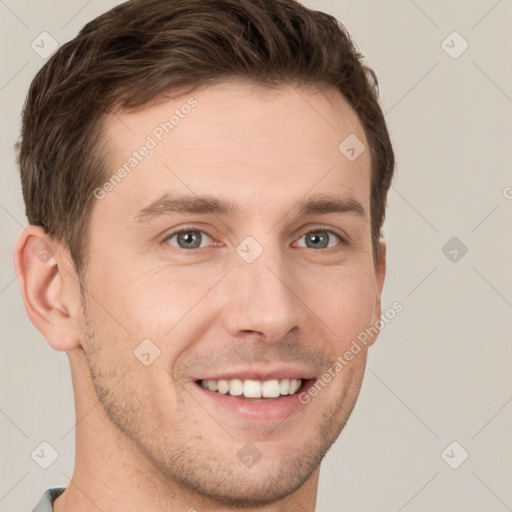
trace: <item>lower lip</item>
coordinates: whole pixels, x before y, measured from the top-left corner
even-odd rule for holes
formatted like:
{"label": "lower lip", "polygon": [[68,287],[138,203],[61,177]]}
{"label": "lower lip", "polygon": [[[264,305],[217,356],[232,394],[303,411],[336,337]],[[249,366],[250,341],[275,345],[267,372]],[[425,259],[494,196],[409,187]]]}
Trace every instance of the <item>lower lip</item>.
{"label": "lower lip", "polygon": [[223,408],[233,414],[246,419],[259,420],[283,420],[300,410],[305,405],[299,401],[299,395],[306,392],[314,385],[315,379],[310,379],[305,381],[298,392],[292,395],[283,396],[275,399],[269,399],[261,401],[247,400],[242,397],[237,397],[226,394],[225,395],[202,387],[199,383],[194,382],[194,384],[202,394],[205,400],[209,400],[215,407]]}

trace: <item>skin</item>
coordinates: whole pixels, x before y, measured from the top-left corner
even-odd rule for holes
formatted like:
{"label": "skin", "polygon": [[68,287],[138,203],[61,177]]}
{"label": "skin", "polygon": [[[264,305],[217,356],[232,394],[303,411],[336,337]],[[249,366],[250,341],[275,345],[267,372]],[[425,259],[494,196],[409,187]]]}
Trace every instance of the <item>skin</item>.
{"label": "skin", "polygon": [[[359,393],[367,355],[367,346],[316,396],[284,421],[250,420],[222,411],[203,400],[194,380],[212,372],[284,363],[307,369],[319,378],[348,348],[357,335],[380,319],[385,266],[385,243],[379,242],[379,264],[373,262],[370,223],[370,157],[368,149],[351,163],[337,147],[351,133],[368,145],[359,120],[342,95],[331,89],[281,87],[271,90],[234,81],[221,83],[136,111],[105,118],[107,162],[113,174],[171,112],[193,95],[199,103],[104,199],[95,200],[91,220],[87,264],[81,290],[66,247],[55,240],[44,239],[52,248],[52,257],[42,262],[31,250],[44,235],[42,229],[31,225],[21,233],[15,251],[15,265],[28,315],[53,348],[69,353],[76,404],[76,461],[72,482],[54,504],[55,511],[192,511],[314,511],[321,460],[344,427]],[[133,222],[137,212],[166,193],[197,195],[209,194],[238,203],[237,215],[173,213],[142,224]],[[353,198],[363,206],[365,213],[315,213],[299,217],[294,209],[299,200],[321,194]],[[168,237],[181,228],[206,232],[199,249],[179,248],[178,237]],[[132,352],[148,337],[160,349],[160,356],[147,367]],[[250,235],[264,250],[250,265],[234,249]],[[236,454],[249,441],[263,454],[255,465],[247,469]],[[331,238],[328,248],[309,247],[306,233],[326,235]],[[349,235],[345,243],[331,233]]]}

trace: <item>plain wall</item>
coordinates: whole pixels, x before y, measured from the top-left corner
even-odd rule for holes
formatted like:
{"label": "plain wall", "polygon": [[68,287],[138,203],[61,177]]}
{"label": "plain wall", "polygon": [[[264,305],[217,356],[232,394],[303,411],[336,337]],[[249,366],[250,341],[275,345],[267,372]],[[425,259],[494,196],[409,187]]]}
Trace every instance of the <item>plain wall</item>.
{"label": "plain wall", "polygon": [[[430,1],[308,0],[306,5],[332,14],[345,24],[380,79],[381,98],[397,156],[397,173],[391,189],[385,231],[388,253],[388,271],[383,297],[383,312],[397,300],[404,308],[383,330],[371,351],[365,381],[352,418],[322,464],[317,511],[499,512],[512,508],[512,370],[512,132],[512,1]],[[43,32],[48,32],[60,45],[72,38],[85,23],[120,1],[51,0],[45,1],[7,0],[0,2],[1,110],[0,275],[1,350],[0,355],[0,511],[30,511],[47,487],[68,485],[74,461],[74,406],[67,356],[52,350],[27,317],[13,270],[12,253],[15,240],[26,221],[13,145],[19,136],[20,114],[30,82],[45,61],[30,45]],[[58,451],[58,459],[45,471],[32,460],[31,453],[45,440]],[[461,460],[466,451],[470,457],[456,469]]]}

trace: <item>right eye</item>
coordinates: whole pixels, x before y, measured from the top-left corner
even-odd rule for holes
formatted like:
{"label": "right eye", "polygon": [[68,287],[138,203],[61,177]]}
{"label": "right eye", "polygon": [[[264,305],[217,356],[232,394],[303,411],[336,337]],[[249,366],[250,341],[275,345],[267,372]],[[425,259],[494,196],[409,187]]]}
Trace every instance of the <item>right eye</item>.
{"label": "right eye", "polygon": [[200,230],[185,229],[172,233],[162,241],[181,249],[197,249],[206,247],[202,243],[209,240],[211,241],[211,237],[205,232]]}

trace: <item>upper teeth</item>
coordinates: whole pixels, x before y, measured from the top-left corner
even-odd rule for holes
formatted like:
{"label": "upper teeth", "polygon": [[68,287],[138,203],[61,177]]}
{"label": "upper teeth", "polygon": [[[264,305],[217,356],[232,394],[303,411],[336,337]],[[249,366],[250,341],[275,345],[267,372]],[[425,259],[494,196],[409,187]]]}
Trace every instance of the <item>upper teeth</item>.
{"label": "upper teeth", "polygon": [[303,380],[297,379],[275,379],[262,382],[257,380],[244,380],[236,379],[226,380],[222,379],[220,380],[202,380],[201,384],[204,388],[224,394],[228,393],[233,396],[238,396],[243,395],[248,398],[274,398],[283,395],[290,395],[295,393],[301,386]]}

